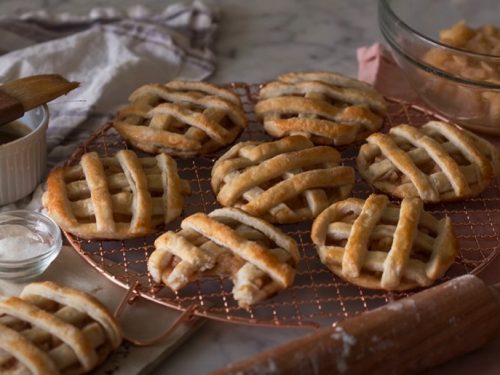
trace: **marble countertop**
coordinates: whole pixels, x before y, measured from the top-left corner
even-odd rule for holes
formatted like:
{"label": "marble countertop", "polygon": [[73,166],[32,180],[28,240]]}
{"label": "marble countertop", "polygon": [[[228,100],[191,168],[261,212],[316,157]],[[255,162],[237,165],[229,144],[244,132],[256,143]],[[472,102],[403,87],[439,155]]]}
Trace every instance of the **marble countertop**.
{"label": "marble countertop", "polygon": [[[357,73],[356,48],[382,39],[377,24],[377,2],[364,0],[314,0],[310,1],[290,0],[257,0],[251,1],[209,0],[204,3],[212,3],[220,9],[222,18],[215,47],[217,62],[217,73],[209,80],[219,83],[234,81],[261,82],[272,78],[281,73],[295,70],[320,69],[333,70],[355,77]],[[117,8],[126,8],[138,2],[130,0],[49,0],[3,0],[0,4],[0,14],[19,14],[29,11],[41,9],[56,13],[64,12],[83,13],[96,6],[109,6]],[[139,3],[153,10],[159,10],[176,0],[144,0]]]}
{"label": "marble countertop", "polygon": [[[356,48],[382,40],[377,24],[377,2],[364,0],[317,0],[311,1],[289,0],[265,0],[243,1],[220,0],[214,2],[220,8],[222,17],[215,48],[218,62],[216,74],[209,80],[218,83],[234,81],[260,82],[270,79],[283,72],[298,70],[334,70],[353,77],[357,76]],[[277,329],[248,327],[214,322],[209,322],[156,369],[154,374],[202,374],[307,333],[307,329]],[[135,4],[132,0],[114,0],[110,1],[92,0],[3,0],[0,4],[0,14],[19,14],[30,10],[45,9],[51,12],[84,12],[96,5],[114,6],[120,8]],[[441,369],[437,373],[451,373],[458,368],[475,374],[478,367],[467,358]],[[140,3],[153,9],[163,8],[168,1],[148,0]],[[482,363],[495,362],[495,350],[486,348]],[[488,373],[488,368],[484,368],[483,374]]]}

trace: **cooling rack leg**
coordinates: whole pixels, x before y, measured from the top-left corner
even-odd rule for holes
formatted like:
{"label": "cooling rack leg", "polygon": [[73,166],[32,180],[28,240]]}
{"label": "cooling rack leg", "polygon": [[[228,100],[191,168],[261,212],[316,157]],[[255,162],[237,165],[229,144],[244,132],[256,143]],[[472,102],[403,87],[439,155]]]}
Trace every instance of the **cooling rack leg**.
{"label": "cooling rack leg", "polygon": [[[136,339],[129,337],[124,333],[124,339],[137,346],[151,346],[169,338],[181,325],[186,325],[194,327],[195,325],[201,318],[195,315],[195,312],[198,306],[196,305],[192,305],[184,311],[165,331],[158,336],[150,339]],[[126,305],[132,305],[134,302],[140,294],[137,290],[140,285],[137,280],[129,289],[114,312],[114,317],[119,319],[124,310]]]}

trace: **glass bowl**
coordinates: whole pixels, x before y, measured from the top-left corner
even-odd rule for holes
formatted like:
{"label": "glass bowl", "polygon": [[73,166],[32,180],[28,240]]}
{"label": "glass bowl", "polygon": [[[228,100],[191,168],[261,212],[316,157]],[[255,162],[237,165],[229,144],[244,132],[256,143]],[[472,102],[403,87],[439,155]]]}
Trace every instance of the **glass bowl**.
{"label": "glass bowl", "polygon": [[[59,228],[53,220],[41,213],[27,210],[14,210],[0,213],[0,245],[3,240],[3,249],[7,248],[5,242],[20,241],[19,238],[24,237],[24,241],[29,241],[36,245],[26,246],[14,246],[19,253],[13,256],[0,253],[0,279],[15,281],[24,281],[35,277],[43,273],[52,262],[58,255],[61,249],[62,243],[61,233]],[[31,255],[29,248],[33,251],[39,242],[46,248]],[[12,240],[15,235],[16,239]]]}
{"label": "glass bowl", "polygon": [[492,70],[500,75],[500,56],[486,55],[448,46],[440,42],[439,31],[449,29],[462,19],[471,27],[475,28],[488,24],[499,26],[500,1],[496,0],[421,0],[417,1],[405,0],[379,0],[378,18],[380,30],[389,45],[398,64],[404,72],[413,87],[425,104],[437,112],[453,121],[473,130],[495,134],[500,134],[500,80],[493,79],[481,70]]}

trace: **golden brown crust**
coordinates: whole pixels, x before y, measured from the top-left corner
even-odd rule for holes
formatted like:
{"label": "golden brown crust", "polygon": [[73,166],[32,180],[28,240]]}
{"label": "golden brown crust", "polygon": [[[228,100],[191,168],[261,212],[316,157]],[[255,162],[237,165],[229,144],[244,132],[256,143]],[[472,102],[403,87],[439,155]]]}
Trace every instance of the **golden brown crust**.
{"label": "golden brown crust", "polygon": [[449,217],[439,220],[423,210],[422,201],[418,198],[404,198],[400,207],[390,204],[386,196],[373,194],[365,201],[354,197],[335,203],[321,213],[312,224],[311,238],[317,248],[321,261],[338,276],[352,283],[366,288],[390,290],[404,290],[431,285],[436,280],[442,276],[453,262],[458,251],[458,244]]}
{"label": "golden brown crust", "polygon": [[273,81],[265,85],[259,93],[259,100],[255,109],[257,116],[262,121],[267,132],[274,137],[280,138],[288,135],[301,134],[311,139],[316,144],[345,145],[365,138],[369,134],[377,130],[381,127],[386,110],[386,105],[382,96],[367,84],[334,73],[322,72],[290,73],[279,76],[277,81]]}
{"label": "golden brown crust", "polygon": [[129,105],[121,109],[112,124],[126,141],[136,147],[146,152],[155,153],[164,153],[184,157],[188,157],[212,152],[234,141],[239,134],[246,126],[246,119],[238,96],[230,91],[205,82],[189,81],[173,81],[164,85],[156,84],[151,84],[140,87],[132,93],[129,99]]}
{"label": "golden brown crust", "polygon": [[22,369],[24,367],[33,374],[48,375],[58,374],[57,368],[52,361],[49,356],[36,346],[35,346],[26,338],[21,334],[5,325],[0,323],[0,336],[3,340],[0,340],[0,348],[5,352],[12,355],[19,362],[15,366]]}
{"label": "golden brown crust", "polygon": [[0,348],[4,350],[0,354],[0,371],[8,373],[23,373],[27,370],[37,374],[83,374],[91,371],[96,367],[115,349],[121,344],[122,334],[118,324],[102,304],[94,298],[84,293],[49,282],[31,284],[25,287],[20,297],[0,297]]}
{"label": "golden brown crust", "polygon": [[23,290],[20,295],[22,299],[29,301],[42,298],[56,302],[62,305],[71,306],[80,311],[85,313],[101,325],[106,333],[107,338],[115,350],[121,344],[122,334],[120,327],[114,317],[102,303],[93,296],[78,290],[61,286],[53,282],[46,281],[28,284]]}
{"label": "golden brown crust", "polygon": [[261,217],[271,222],[282,223],[292,223],[314,218],[325,208],[334,201],[346,198],[350,194],[355,178],[353,168],[339,166],[340,154],[333,148],[326,146],[315,146],[303,136],[290,136],[271,142],[247,142],[235,145],[216,162],[212,170],[212,187],[221,205],[238,207],[254,216]]}
{"label": "golden brown crust", "polygon": [[293,283],[295,268],[300,258],[297,245],[293,239],[285,235],[281,231],[262,220],[251,216],[236,208],[225,208],[215,210],[209,214],[197,213],[183,220],[180,232],[175,233],[170,231],[157,238],[155,245],[156,250],[152,253],[148,261],[148,269],[155,282],[162,282],[174,290],[178,290],[190,282],[200,278],[215,276],[232,278],[234,285],[233,293],[240,306],[247,307],[264,299]]}
{"label": "golden brown crust", "polygon": [[373,186],[381,191],[399,198],[412,197],[419,197],[426,202],[439,202],[459,200],[479,195],[488,185],[498,171],[499,160],[496,150],[491,144],[475,135],[452,124],[436,121],[431,121],[421,127],[417,128],[404,124],[391,128],[388,134],[376,133],[367,138],[368,143],[362,146],[357,157],[357,168],[361,175]]}
{"label": "golden brown crust", "polygon": [[[156,226],[161,223],[168,223],[180,215],[183,204],[183,196],[189,192],[189,184],[178,176],[175,161],[165,154],[158,155],[154,158],[138,158],[135,153],[129,150],[122,150],[110,158],[99,158],[96,153],[84,154],[80,165],[65,168],[57,167],[48,175],[47,190],[42,201],[49,214],[58,224],[64,230],[86,239],[104,238],[109,239],[122,239],[139,237],[154,232]],[[158,197],[158,193],[162,193],[163,197]]]}

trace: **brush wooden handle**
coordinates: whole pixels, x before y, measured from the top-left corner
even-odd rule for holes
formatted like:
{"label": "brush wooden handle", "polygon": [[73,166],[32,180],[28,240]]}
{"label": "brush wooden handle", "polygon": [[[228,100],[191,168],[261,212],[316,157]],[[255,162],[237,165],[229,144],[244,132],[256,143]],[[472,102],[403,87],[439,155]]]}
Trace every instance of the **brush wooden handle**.
{"label": "brush wooden handle", "polygon": [[79,82],[70,82],[60,75],[51,74],[47,75],[39,75],[22,78],[8,82],[0,86],[0,126],[21,117],[25,112],[48,102],[71,91],[79,86]]}
{"label": "brush wooden handle", "polygon": [[500,304],[499,295],[489,288],[478,277],[466,275],[416,294],[412,296],[340,322],[334,327],[328,328],[216,371],[211,375],[234,374],[325,374],[385,374],[416,373],[445,362],[455,357],[479,348],[495,337],[500,327]]}
{"label": "brush wooden handle", "polygon": [[12,96],[1,91],[0,92],[0,124],[7,123],[12,121],[23,116],[24,112],[24,108],[21,102]]}

